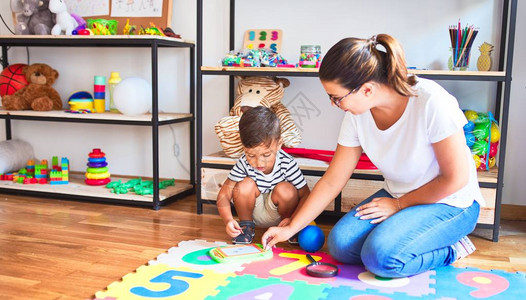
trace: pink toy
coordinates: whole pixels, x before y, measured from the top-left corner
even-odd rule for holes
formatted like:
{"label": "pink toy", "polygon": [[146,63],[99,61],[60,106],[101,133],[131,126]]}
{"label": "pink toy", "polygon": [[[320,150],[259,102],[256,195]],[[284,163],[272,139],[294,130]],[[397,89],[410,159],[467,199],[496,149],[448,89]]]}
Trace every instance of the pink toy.
{"label": "pink toy", "polygon": [[[313,159],[320,160],[328,162],[332,161],[333,156],[335,151],[325,150],[321,150],[302,148],[291,148],[281,147],[287,153],[298,156]],[[359,161],[355,169],[377,169],[364,152],[361,156]]]}

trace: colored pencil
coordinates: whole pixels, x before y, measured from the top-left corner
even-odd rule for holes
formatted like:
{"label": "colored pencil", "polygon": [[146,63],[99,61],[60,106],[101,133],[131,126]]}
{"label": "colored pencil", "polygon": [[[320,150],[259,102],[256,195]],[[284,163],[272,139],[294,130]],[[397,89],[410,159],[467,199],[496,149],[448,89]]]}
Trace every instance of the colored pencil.
{"label": "colored pencil", "polygon": [[449,26],[449,32],[451,44],[453,60],[453,66],[458,67],[460,66],[461,61],[469,60],[469,54],[475,38],[478,33],[479,28],[476,28],[472,25],[466,25],[463,29],[459,18],[458,24]]}

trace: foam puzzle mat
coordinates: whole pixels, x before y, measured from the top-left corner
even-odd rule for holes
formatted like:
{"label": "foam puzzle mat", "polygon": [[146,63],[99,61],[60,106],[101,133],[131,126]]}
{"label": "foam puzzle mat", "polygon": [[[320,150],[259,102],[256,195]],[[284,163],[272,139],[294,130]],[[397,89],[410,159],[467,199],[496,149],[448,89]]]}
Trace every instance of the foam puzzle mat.
{"label": "foam puzzle mat", "polygon": [[337,264],[341,270],[337,277],[329,278],[315,278],[306,274],[305,267],[309,262],[303,250],[288,250],[273,248],[273,259],[251,262],[218,264],[207,255],[209,249],[227,244],[223,242],[209,242],[201,240],[192,240],[182,242],[135,271],[124,276],[120,281],[111,283],[106,289],[95,294],[97,300],[136,299],[140,300],[153,299],[225,299],[236,300],[257,299],[264,300],[287,299],[344,299],[348,300],[429,299],[451,300],[456,299],[526,299],[526,274],[494,270],[490,271],[473,268],[444,267],[407,278],[388,279],[375,276],[360,265],[342,265],[332,259],[330,255],[322,252],[310,253],[317,260]]}

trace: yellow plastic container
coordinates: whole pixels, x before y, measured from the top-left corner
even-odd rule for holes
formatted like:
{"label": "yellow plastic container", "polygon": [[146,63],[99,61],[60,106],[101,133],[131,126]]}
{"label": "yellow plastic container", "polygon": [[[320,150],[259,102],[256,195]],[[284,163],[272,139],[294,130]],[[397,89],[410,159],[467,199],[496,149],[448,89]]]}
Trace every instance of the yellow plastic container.
{"label": "yellow plastic container", "polygon": [[94,105],[93,101],[69,101],[68,104],[70,105],[70,109],[76,111],[84,110],[88,110],[93,111],[94,107]]}
{"label": "yellow plastic container", "polygon": [[111,72],[111,73],[110,77],[108,81],[110,97],[110,103],[109,108],[110,112],[114,112],[118,113],[120,111],[115,107],[113,96],[115,87],[122,79],[120,78],[120,74],[117,72]]}
{"label": "yellow plastic container", "polygon": [[95,112],[100,113],[106,112],[105,111],[105,99],[94,99],[94,104]]}

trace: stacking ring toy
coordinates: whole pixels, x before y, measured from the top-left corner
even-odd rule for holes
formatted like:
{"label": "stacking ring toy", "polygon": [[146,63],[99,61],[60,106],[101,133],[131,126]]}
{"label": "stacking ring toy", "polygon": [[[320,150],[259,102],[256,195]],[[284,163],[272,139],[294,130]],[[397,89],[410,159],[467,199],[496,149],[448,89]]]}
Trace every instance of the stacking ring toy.
{"label": "stacking ring toy", "polygon": [[102,158],[88,158],[88,162],[97,163],[101,163],[106,161],[106,158],[104,157]]}
{"label": "stacking ring toy", "polygon": [[105,157],[105,153],[103,152],[101,152],[101,150],[97,148],[96,148],[95,149],[94,148],[90,154],[89,152],[88,156],[91,158],[101,158]]}
{"label": "stacking ring toy", "polygon": [[109,164],[106,162],[95,162],[91,163],[92,162],[88,163],[87,162],[87,166],[93,168],[100,168],[105,167]]}
{"label": "stacking ring toy", "polygon": [[99,168],[87,168],[86,172],[92,174],[98,174],[108,172],[108,167],[101,167]]}
{"label": "stacking ring toy", "polygon": [[109,172],[106,172],[102,173],[94,174],[90,173],[86,173],[85,175],[87,179],[105,179],[110,177],[111,176]]}
{"label": "stacking ring toy", "polygon": [[99,185],[104,185],[110,182],[111,181],[110,178],[106,178],[104,179],[85,179],[85,183],[89,185],[94,185],[92,186]]}

